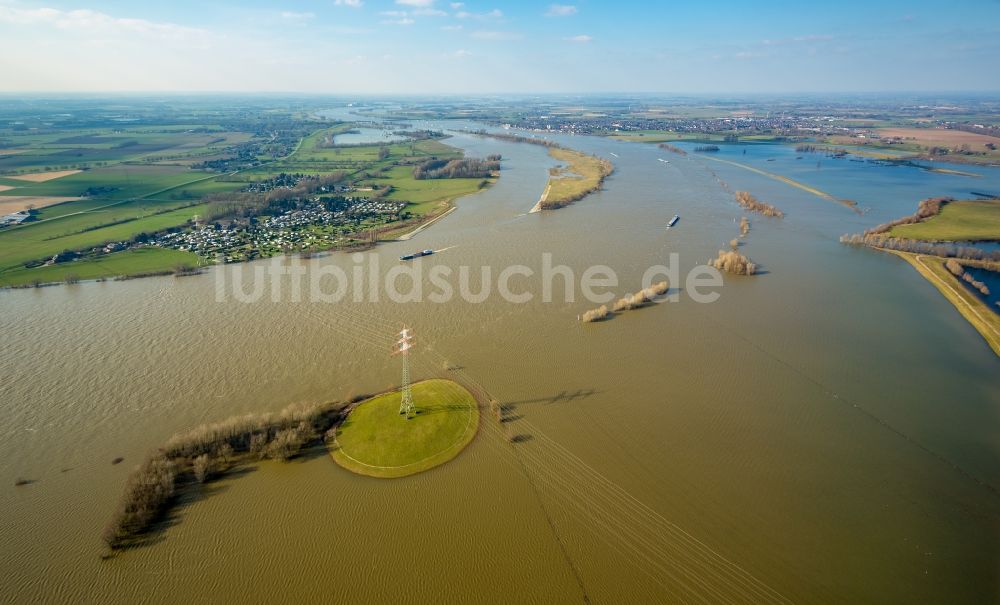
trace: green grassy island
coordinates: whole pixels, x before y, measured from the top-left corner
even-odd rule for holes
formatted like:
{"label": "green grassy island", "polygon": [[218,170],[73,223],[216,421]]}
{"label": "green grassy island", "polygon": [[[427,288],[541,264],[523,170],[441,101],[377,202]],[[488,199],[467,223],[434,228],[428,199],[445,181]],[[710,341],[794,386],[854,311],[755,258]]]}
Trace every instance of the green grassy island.
{"label": "green grassy island", "polygon": [[472,394],[460,385],[450,380],[434,379],[420,382],[411,386],[417,414],[408,419],[399,414],[401,392],[397,390],[360,402],[338,427],[335,440],[328,440],[329,453],[340,466],[357,473],[380,478],[398,478],[418,473],[440,465],[456,457],[474,437],[478,429],[479,419],[478,402]]}

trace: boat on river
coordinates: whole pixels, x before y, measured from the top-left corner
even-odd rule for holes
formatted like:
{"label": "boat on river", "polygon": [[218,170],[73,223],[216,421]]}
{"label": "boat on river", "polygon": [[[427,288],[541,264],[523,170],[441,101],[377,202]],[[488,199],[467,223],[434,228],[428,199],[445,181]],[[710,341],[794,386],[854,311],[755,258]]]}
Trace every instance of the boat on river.
{"label": "boat on river", "polygon": [[425,250],[413,253],[400,256],[400,261],[414,260],[414,259],[434,254],[434,249],[425,249]]}

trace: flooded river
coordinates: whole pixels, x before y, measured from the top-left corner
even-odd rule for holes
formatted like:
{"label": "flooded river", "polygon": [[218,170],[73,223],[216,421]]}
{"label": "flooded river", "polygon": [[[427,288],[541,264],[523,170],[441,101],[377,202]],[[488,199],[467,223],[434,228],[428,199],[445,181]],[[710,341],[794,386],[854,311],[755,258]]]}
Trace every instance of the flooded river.
{"label": "flooded river", "polygon": [[[725,187],[748,190],[785,211],[785,219],[754,217],[743,251],[764,270],[754,278],[726,277],[717,302],[700,305],[679,285],[679,301],[633,311],[599,324],[581,326],[575,317],[592,306],[577,292],[574,301],[511,303],[492,295],[484,303],[300,302],[216,302],[218,269],[199,275],[0,292],[0,478],[0,595],[9,601],[162,602],[272,601],[429,603],[788,602],[983,603],[997,600],[1000,586],[1000,384],[997,357],[947,301],[900,258],[838,244],[838,237],[914,211],[920,198],[1000,189],[1000,169],[977,169],[980,179],[813,156],[775,145],[724,145],[717,157],[788,177],[868,209],[865,215],[739,166],[606,139],[563,136],[564,144],[613,160],[617,168],[604,190],[564,210],[528,216],[553,164],[545,149],[460,134],[448,141],[474,155],[503,154],[503,175],[493,188],[458,201],[457,210],[407,242],[382,244],[374,251],[385,273],[402,254],[421,249],[443,250],[422,263],[500,269],[517,263],[539,270],[544,253],[579,276],[590,265],[608,265],[619,275],[618,294],[639,289],[644,271],[678,253],[682,274],[711,257],[738,233],[739,209]],[[260,463],[186,498],[148,544],[102,562],[100,534],[131,468],[171,434],[204,422],[384,389],[399,382],[399,364],[386,353],[401,322],[417,333],[414,376],[450,375],[477,383],[505,404],[518,444],[509,444],[486,414],[479,437],[456,460],[424,474],[390,481],[352,475],[321,453],[288,463]],[[304,260],[311,271],[334,263],[349,273],[355,263],[347,254]],[[663,229],[674,213],[682,219],[672,230]],[[18,476],[35,482],[14,488]]]}

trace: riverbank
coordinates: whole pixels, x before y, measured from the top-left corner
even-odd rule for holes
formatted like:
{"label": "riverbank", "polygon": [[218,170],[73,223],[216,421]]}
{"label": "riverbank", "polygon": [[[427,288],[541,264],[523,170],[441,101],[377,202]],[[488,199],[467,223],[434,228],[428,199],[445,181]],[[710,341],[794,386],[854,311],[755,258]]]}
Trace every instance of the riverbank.
{"label": "riverbank", "polygon": [[112,253],[92,259],[85,259],[70,263],[61,263],[32,268],[26,268],[0,273],[0,289],[12,288],[39,287],[58,284],[71,284],[89,280],[122,280],[153,276],[189,274],[208,264],[193,253],[170,249],[148,247]]}
{"label": "riverbank", "polygon": [[915,213],[868,229],[861,235],[841,237],[842,243],[861,245],[900,256],[938,289],[984,338],[996,354],[1000,357],[1000,315],[985,302],[970,291],[946,265],[947,261],[994,271],[1000,266],[995,255],[990,255],[972,246],[959,246],[955,242],[1000,239],[1000,200],[956,201],[948,197],[922,199]]}
{"label": "riverbank", "polygon": [[945,267],[945,258],[914,254],[900,251],[883,249],[883,251],[893,254],[905,260],[938,289],[941,293],[983,337],[995,353],[1000,357],[1000,316],[974,295]]}
{"label": "riverbank", "polygon": [[397,225],[389,225],[378,231],[377,241],[406,241],[458,209],[454,202],[462,197],[473,195],[486,190],[497,182],[499,175],[483,180],[477,190],[458,194],[433,202],[435,207],[414,219],[409,220]]}

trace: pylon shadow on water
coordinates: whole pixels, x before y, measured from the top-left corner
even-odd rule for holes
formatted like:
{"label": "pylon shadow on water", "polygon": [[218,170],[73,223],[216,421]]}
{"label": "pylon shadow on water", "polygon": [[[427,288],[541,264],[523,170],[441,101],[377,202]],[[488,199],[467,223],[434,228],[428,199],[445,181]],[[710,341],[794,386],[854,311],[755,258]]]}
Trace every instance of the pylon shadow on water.
{"label": "pylon shadow on water", "polygon": [[591,388],[589,389],[578,389],[574,391],[563,390],[558,394],[551,396],[503,403],[501,407],[528,404],[536,404],[549,405],[559,403],[566,403],[585,399],[602,392]]}

